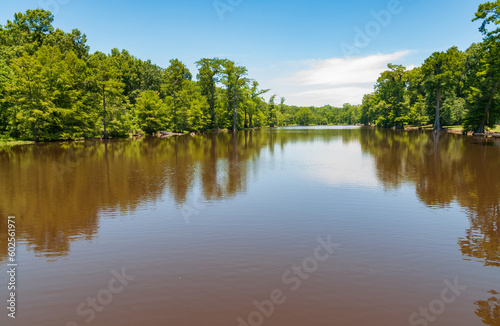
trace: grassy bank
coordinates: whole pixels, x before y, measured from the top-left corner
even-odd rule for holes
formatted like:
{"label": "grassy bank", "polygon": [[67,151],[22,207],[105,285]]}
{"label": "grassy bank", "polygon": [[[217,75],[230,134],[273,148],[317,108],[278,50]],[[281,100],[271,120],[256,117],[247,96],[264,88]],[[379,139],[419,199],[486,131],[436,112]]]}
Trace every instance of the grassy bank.
{"label": "grassy bank", "polygon": [[11,139],[0,139],[0,147],[7,146],[24,145],[29,144],[33,144],[36,142],[32,141],[23,141]]}
{"label": "grassy bank", "polygon": [[[450,132],[455,133],[459,133],[461,134],[463,130],[462,126],[447,126],[443,128],[445,128],[449,130]],[[500,133],[500,125],[496,125],[495,128],[491,129],[485,132],[488,133]]]}

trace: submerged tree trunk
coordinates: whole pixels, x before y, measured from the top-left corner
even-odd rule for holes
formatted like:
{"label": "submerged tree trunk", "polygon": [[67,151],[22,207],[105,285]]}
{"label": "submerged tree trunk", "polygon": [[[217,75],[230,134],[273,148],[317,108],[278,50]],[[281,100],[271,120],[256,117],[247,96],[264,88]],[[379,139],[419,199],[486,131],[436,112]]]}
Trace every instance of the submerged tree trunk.
{"label": "submerged tree trunk", "polygon": [[494,86],[492,90],[487,104],[484,110],[484,114],[480,124],[479,125],[476,130],[476,133],[485,133],[485,129],[486,123],[492,103],[494,95],[495,95],[496,91],[500,84],[500,81],[497,81]]}
{"label": "submerged tree trunk", "polygon": [[440,104],[441,100],[440,85],[438,85],[437,88],[437,100],[436,111],[436,115],[434,124],[433,129],[435,131],[440,131],[442,130],[440,122],[440,116],[439,118],[440,112]]}

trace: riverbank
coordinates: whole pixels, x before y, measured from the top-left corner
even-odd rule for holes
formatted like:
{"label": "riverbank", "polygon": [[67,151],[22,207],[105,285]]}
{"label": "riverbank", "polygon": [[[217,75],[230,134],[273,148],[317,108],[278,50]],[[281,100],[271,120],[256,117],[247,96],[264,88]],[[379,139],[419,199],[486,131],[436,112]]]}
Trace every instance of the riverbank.
{"label": "riverbank", "polygon": [[10,140],[0,140],[0,147],[14,146],[19,145],[24,145],[33,144],[36,142],[32,141],[28,141]]}
{"label": "riverbank", "polygon": [[[500,125],[497,125],[494,129],[486,131],[484,134],[478,134],[473,132],[469,132],[465,135],[461,126],[445,126],[444,125],[443,130],[453,134],[464,135],[481,137],[485,137],[500,138]],[[405,127],[405,130],[423,130],[432,131],[433,127],[432,125],[425,125],[427,126],[417,127]]]}

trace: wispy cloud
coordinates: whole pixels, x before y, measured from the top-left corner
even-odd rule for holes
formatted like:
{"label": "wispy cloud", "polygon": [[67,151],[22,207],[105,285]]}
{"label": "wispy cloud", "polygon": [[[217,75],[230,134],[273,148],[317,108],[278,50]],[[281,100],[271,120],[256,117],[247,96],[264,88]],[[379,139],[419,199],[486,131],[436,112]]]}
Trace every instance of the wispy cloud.
{"label": "wispy cloud", "polygon": [[371,93],[374,85],[381,72],[387,69],[387,63],[396,63],[411,51],[401,51],[390,54],[379,54],[353,58],[333,58],[321,60],[308,60],[294,65],[302,67],[298,70],[289,69],[287,75],[276,78],[273,82],[273,90],[286,97],[288,104],[302,106],[310,105],[321,106],[328,104],[341,107],[343,103],[360,104],[364,94]]}

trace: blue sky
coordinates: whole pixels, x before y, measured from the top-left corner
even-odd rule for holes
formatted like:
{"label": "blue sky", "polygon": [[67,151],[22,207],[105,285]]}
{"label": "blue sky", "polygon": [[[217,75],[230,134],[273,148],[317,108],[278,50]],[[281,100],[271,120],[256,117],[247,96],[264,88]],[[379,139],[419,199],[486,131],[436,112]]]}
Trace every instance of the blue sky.
{"label": "blue sky", "polygon": [[91,50],[109,53],[112,48],[127,49],[131,54],[144,60],[149,59],[163,67],[167,67],[171,58],[179,58],[196,75],[195,61],[204,57],[220,57],[228,58],[248,68],[250,78],[257,79],[263,88],[272,88],[272,93],[286,97],[288,104],[321,106],[327,104],[340,106],[344,103],[360,104],[363,94],[371,92],[378,76],[390,62],[412,67],[420,65],[434,51],[443,51],[455,45],[464,51],[471,43],[482,41],[477,22],[471,22],[478,5],[487,0],[354,0],[350,1],[248,0],[129,1],[63,0],[0,0],[0,25],[12,19],[14,13],[38,7],[51,10],[55,15],[54,26],[67,31],[77,28],[87,35]]}

